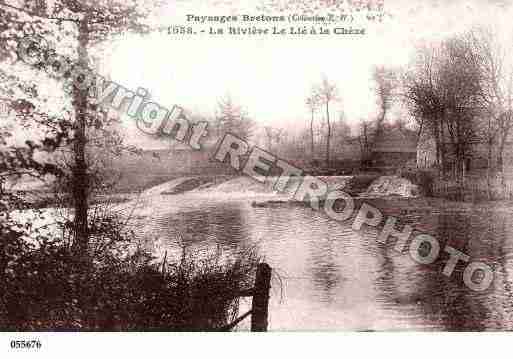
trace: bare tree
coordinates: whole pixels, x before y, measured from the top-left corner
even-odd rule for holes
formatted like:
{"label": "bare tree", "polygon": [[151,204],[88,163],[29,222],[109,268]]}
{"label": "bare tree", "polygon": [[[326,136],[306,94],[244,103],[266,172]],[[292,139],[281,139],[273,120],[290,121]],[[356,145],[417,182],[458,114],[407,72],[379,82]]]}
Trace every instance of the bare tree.
{"label": "bare tree", "polygon": [[409,103],[411,111],[423,127],[429,128],[435,140],[437,151],[437,159],[442,168],[442,174],[445,167],[445,143],[449,141],[454,159],[453,169],[457,179],[462,182],[465,178],[467,160],[470,156],[483,107],[479,95],[481,88],[481,71],[477,62],[469,51],[468,43],[463,36],[456,36],[443,41],[435,47],[420,49],[414,69],[406,77],[406,87],[405,96]]}
{"label": "bare tree", "polygon": [[471,146],[475,140],[477,124],[482,113],[482,104],[478,96],[480,91],[481,71],[470,53],[466,42],[460,37],[454,37],[442,43],[443,56],[440,68],[440,87],[443,91],[445,107],[445,122],[455,158],[455,172],[458,180],[465,181],[466,161],[471,153]]}
{"label": "bare tree", "polygon": [[340,101],[338,93],[338,89],[336,85],[330,82],[327,77],[323,77],[323,78],[320,84],[316,86],[315,91],[320,104],[322,104],[325,106],[327,127],[326,149],[325,156],[326,162],[326,166],[329,167],[330,165],[330,147],[331,135],[330,110],[330,106],[333,102]]}
{"label": "bare tree", "polygon": [[280,147],[283,143],[285,134],[285,130],[281,128],[275,128],[271,126],[265,126],[264,131],[266,138],[266,146],[269,151],[275,154],[281,149]]}
{"label": "bare tree", "polygon": [[361,118],[359,125],[358,141],[360,145],[360,150],[362,158],[362,166],[366,167],[370,166],[370,160],[372,148],[372,141],[374,130],[371,122]]}
{"label": "bare tree", "polygon": [[372,149],[383,134],[384,125],[388,114],[394,103],[396,94],[395,91],[398,86],[396,70],[382,66],[375,66],[372,73],[372,78],[375,84],[376,101],[379,111],[377,116],[373,121],[365,120],[360,120],[359,134],[358,136],[360,144],[362,157],[362,161],[366,166],[370,165],[372,153]]}
{"label": "bare tree", "polygon": [[312,94],[306,99],[306,104],[308,109],[309,109],[311,117],[310,120],[310,152],[313,159],[315,153],[314,142],[314,115],[316,110],[317,110],[319,103],[319,99],[317,98],[314,90],[312,90]]}
{"label": "bare tree", "polygon": [[469,48],[469,52],[480,71],[481,77],[479,97],[483,104],[485,121],[481,127],[481,131],[488,147],[487,154],[487,182],[490,189],[490,175],[493,164],[492,151],[495,144],[498,148],[497,155],[497,163],[500,167],[501,177],[503,186],[505,185],[504,156],[504,147],[513,125],[513,72],[512,65],[507,63],[507,51],[498,40],[498,34],[488,27],[476,27],[467,33],[465,38]]}
{"label": "bare tree", "polygon": [[248,140],[251,134],[253,126],[253,122],[244,109],[235,103],[230,95],[226,95],[218,101],[218,113],[216,117],[217,128],[221,136],[228,132],[235,134],[244,140]]}
{"label": "bare tree", "polygon": [[383,129],[383,125],[395,99],[395,90],[397,87],[397,79],[396,72],[392,69],[382,66],[376,66],[373,70],[372,77],[375,84],[375,89],[379,111],[375,126],[375,137],[378,138],[382,133]]}
{"label": "bare tree", "polygon": [[434,139],[436,164],[440,171],[440,175],[443,176],[446,166],[444,124],[444,110],[443,91],[440,89],[439,74],[438,68],[440,59],[439,56],[440,50],[438,46],[418,47],[413,63],[411,67],[405,74],[403,81],[403,97],[413,117],[416,121],[418,125],[418,135],[419,141],[424,141],[430,138]]}
{"label": "bare tree", "polygon": [[264,131],[266,138],[266,144],[268,151],[272,152],[273,144],[273,131],[274,129],[270,126],[266,126],[264,127]]}

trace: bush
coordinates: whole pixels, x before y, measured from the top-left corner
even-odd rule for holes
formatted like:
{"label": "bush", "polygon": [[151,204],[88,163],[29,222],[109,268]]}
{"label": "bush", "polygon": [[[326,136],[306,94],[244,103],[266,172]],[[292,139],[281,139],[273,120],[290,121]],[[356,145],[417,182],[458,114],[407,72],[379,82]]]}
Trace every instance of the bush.
{"label": "bush", "polygon": [[40,238],[40,245],[20,247],[20,243],[24,243],[22,232],[11,231],[8,239],[3,235],[4,244],[1,260],[3,271],[0,276],[3,293],[0,302],[0,331],[183,331],[214,330],[228,324],[238,313],[237,292],[252,287],[257,261],[252,252],[246,252],[233,259],[223,258],[219,252],[200,260],[184,254],[176,263],[158,263],[154,257],[142,249],[131,247],[130,252],[118,241],[93,254],[87,270],[83,270],[70,248],[60,239],[51,242]]}
{"label": "bush", "polygon": [[425,170],[416,169],[414,170],[408,170],[400,172],[400,176],[407,179],[414,184],[417,185],[422,192],[423,195],[428,196],[433,196],[433,192],[434,176],[432,172]]}

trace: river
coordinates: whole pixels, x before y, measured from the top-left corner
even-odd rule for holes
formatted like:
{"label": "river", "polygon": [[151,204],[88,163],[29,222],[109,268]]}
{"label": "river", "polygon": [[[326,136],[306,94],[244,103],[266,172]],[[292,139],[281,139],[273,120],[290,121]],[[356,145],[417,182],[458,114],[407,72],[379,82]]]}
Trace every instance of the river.
{"label": "river", "polygon": [[[395,252],[391,245],[378,244],[375,231],[354,232],[349,225],[334,222],[321,213],[302,207],[277,207],[269,208],[253,207],[248,199],[224,199],[194,196],[186,194],[154,196],[151,201],[151,209],[142,216],[158,250],[176,250],[185,244],[191,250],[219,247],[230,254],[252,246],[273,269],[269,330],[490,330],[513,329],[512,255],[513,241],[511,226],[513,216],[510,210],[450,212],[438,211],[407,214],[409,222],[435,235],[443,247],[448,244],[467,253],[474,260],[485,261],[494,268],[495,278],[490,288],[483,292],[474,292],[463,285],[462,274],[464,266],[459,265],[450,279],[440,274],[449,257],[443,253],[433,265],[416,264],[408,255]],[[247,330],[247,322],[240,327]],[[250,304],[244,301],[242,306],[246,307]]]}

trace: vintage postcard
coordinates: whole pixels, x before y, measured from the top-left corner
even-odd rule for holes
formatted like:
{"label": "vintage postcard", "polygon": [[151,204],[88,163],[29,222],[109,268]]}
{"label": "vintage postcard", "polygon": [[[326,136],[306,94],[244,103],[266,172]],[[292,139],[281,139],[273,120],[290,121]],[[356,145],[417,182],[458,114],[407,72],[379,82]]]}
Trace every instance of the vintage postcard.
{"label": "vintage postcard", "polygon": [[7,353],[44,351],[53,333],[228,332],[362,332],[371,343],[373,332],[503,332],[513,330],[513,102],[513,2],[497,0],[311,0],[0,0],[0,331],[5,332]]}

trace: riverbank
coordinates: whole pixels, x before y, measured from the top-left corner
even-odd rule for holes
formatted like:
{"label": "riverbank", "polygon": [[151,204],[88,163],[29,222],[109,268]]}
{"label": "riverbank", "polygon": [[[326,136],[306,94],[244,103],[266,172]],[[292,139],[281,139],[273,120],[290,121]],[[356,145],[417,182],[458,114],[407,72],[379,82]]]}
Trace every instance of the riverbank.
{"label": "riverbank", "polygon": [[[351,220],[341,223],[333,220],[321,211],[312,211],[307,203],[295,203],[264,192],[262,185],[250,179],[234,178],[222,185],[190,191],[176,195],[164,195],[153,193],[144,204],[146,217],[140,218],[152,238],[162,238],[155,246],[161,252],[173,252],[184,242],[190,249],[201,250],[220,247],[231,253],[236,253],[243,248],[254,248],[285,284],[282,296],[280,291],[273,291],[269,307],[270,317],[269,328],[273,330],[335,330],[430,330],[434,328],[451,328],[455,313],[466,322],[465,328],[508,326],[508,322],[486,322],[486,307],[490,297],[462,289],[462,266],[456,267],[454,277],[448,278],[441,273],[447,262],[447,253],[442,252],[439,260],[431,266],[420,266],[406,253],[396,253],[391,246],[384,246],[375,239],[382,227],[365,226],[362,231],[353,231]],[[450,245],[462,251],[476,261],[494,264],[512,249],[510,223],[511,216],[485,212],[487,208],[499,207],[494,203],[482,204],[476,216],[473,205],[430,198],[403,198],[396,196],[373,198],[359,196],[355,208],[363,201],[371,202],[386,215],[395,214],[398,221],[396,228],[400,230],[404,224],[409,224],[417,232],[429,234],[438,239],[443,246]],[[510,299],[500,287],[491,295],[502,303],[509,303]],[[254,207],[253,202],[270,207]],[[501,207],[507,209],[509,204],[503,203]]]}
{"label": "riverbank", "polygon": [[[308,207],[309,203],[298,201],[293,198],[292,190],[302,178],[291,178],[291,182],[284,193],[275,192],[273,186],[276,178],[268,178],[266,183],[260,183],[246,176],[200,176],[196,175],[173,178],[140,191],[134,192],[115,192],[94,196],[91,201],[91,205],[107,204],[112,205],[128,203],[144,197],[161,196],[173,196],[187,193],[189,197],[207,197],[213,199],[246,201],[254,207],[268,208],[287,207]],[[414,212],[420,213],[453,212],[460,212],[513,211],[513,200],[484,201],[478,202],[458,201],[435,197],[426,197],[415,194],[406,196],[400,194],[408,192],[404,183],[399,190],[387,188],[387,184],[396,182],[392,176],[379,176],[373,175],[341,176],[317,176],[327,184],[330,190],[339,189],[349,194],[355,199],[355,206],[359,206],[364,202],[382,210],[384,214],[398,216]],[[57,200],[48,194],[37,194],[33,209],[53,207],[62,203],[62,199]]]}
{"label": "riverbank", "polygon": [[[362,197],[353,197],[355,203],[355,207],[359,207],[362,203],[366,203],[380,209],[385,215],[396,215],[407,214],[411,212],[426,212],[430,213],[437,212],[487,212],[494,211],[505,212],[509,213],[513,212],[513,200],[492,201],[475,203],[459,201],[453,201],[441,198],[429,197],[424,197],[410,198],[395,196],[369,197],[368,196]],[[293,207],[310,207],[310,202],[291,200],[266,200],[257,202],[256,200],[252,202],[252,207],[263,207],[267,208],[292,206]],[[321,207],[325,203],[320,200]]]}
{"label": "riverbank", "polygon": [[[356,176],[318,176],[318,178],[327,183],[330,190],[338,189],[350,194],[355,201],[356,206],[366,203],[382,210],[384,214],[398,216],[410,213],[465,212],[513,211],[513,200],[485,201],[475,203],[423,196],[408,191],[406,178],[400,181],[394,176],[360,175]],[[207,197],[211,199],[229,200],[233,199],[250,202],[253,207],[269,208],[286,207],[309,207],[309,203],[295,200],[293,190],[301,178],[290,178],[291,182],[284,193],[278,193],[273,188],[276,178],[268,178],[264,184],[245,176],[191,176],[171,180],[142,192],[140,196],[149,196],[158,195],[169,196],[187,193],[188,197]],[[411,189],[416,189],[416,185],[411,185]]]}

